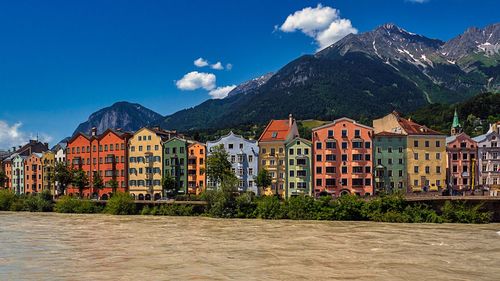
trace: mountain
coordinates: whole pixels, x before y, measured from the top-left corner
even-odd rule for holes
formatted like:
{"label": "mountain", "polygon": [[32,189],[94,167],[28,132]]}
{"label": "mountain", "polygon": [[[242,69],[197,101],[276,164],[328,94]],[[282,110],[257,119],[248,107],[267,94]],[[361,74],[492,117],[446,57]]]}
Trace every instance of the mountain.
{"label": "mountain", "polygon": [[102,109],[90,115],[87,121],[80,124],[75,131],[73,135],[79,132],[90,133],[92,127],[96,127],[98,132],[101,133],[110,128],[117,129],[119,128],[125,131],[134,131],[159,119],[163,116],[137,103],[117,102],[111,106]]}
{"label": "mountain", "polygon": [[[383,115],[392,110],[411,112],[423,106],[434,103],[456,103],[467,99],[481,92],[500,92],[499,50],[500,42],[499,36],[500,24],[493,24],[482,29],[470,28],[461,35],[446,42],[411,33],[393,24],[384,24],[371,31],[359,34],[350,34],[334,44],[313,55],[304,55],[286,65],[262,83],[253,84],[249,90],[238,91],[221,100],[209,100],[197,106],[174,113],[160,121],[162,127],[184,131],[231,127],[246,124],[264,123],[273,118],[285,118],[290,112],[299,119],[316,119],[329,120],[343,116],[347,116],[363,121]],[[247,89],[245,82],[239,89]]]}
{"label": "mountain", "polygon": [[267,81],[275,74],[271,72],[256,78],[252,79],[241,84],[228,93],[228,96],[232,96],[240,94],[246,94],[258,88],[267,82]]}

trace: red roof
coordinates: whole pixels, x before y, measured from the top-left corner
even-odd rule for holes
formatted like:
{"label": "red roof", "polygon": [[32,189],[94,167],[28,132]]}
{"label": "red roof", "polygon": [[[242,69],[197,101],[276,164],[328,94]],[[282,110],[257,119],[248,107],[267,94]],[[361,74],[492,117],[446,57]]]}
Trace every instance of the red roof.
{"label": "red roof", "polygon": [[264,141],[285,141],[290,130],[291,130],[292,126],[289,126],[289,121],[290,120],[287,119],[283,120],[271,120],[261,135],[259,139],[259,142]]}
{"label": "red roof", "polygon": [[398,137],[404,136],[404,135],[396,133],[384,131],[379,133],[378,133],[373,136],[398,136],[400,136]]}
{"label": "red roof", "polygon": [[410,120],[399,117],[398,121],[403,130],[407,132],[408,135],[444,135],[441,133],[436,131],[426,127],[427,126],[420,125]]}

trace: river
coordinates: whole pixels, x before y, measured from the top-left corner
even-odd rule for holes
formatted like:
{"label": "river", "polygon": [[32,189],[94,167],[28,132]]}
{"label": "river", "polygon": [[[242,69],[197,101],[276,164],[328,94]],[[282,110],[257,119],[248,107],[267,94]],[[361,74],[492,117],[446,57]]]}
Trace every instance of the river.
{"label": "river", "polygon": [[362,222],[271,221],[261,220],[229,220],[192,217],[113,216],[105,215],[79,215],[0,212],[0,280],[305,280],[500,280],[500,224],[478,225],[438,224],[394,224]]}

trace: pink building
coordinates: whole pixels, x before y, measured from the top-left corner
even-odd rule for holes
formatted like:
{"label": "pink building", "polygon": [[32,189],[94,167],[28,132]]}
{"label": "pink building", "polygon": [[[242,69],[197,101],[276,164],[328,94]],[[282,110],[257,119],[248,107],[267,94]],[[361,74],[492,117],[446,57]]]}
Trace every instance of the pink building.
{"label": "pink building", "polygon": [[314,191],[317,196],[322,192],[326,192],[334,196],[339,196],[344,194],[369,195],[373,194],[372,140],[373,132],[373,128],[365,125],[360,124],[353,120],[348,118],[340,118],[331,123],[312,129],[313,157],[313,183]]}
{"label": "pink building", "polygon": [[466,134],[461,132],[460,134],[449,137],[446,139],[447,145],[448,167],[448,186],[452,188],[455,191],[462,192],[468,189],[472,188],[472,184],[477,187],[478,181],[478,173],[477,152],[477,143]]}

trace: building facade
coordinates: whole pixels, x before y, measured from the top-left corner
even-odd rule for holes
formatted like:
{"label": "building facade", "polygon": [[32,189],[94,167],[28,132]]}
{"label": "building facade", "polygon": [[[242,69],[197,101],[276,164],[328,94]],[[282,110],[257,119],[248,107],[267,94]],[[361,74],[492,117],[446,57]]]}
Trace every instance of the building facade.
{"label": "building facade", "polygon": [[52,151],[48,151],[43,153],[41,158],[42,168],[42,189],[45,190],[49,190],[52,195],[56,195],[55,181],[54,177],[55,165],[56,160],[55,159],[55,153]]}
{"label": "building facade", "polygon": [[206,186],[206,173],[205,175],[206,167],[206,145],[201,143],[193,142],[188,145],[188,160],[187,173],[188,193],[198,195],[205,190]]}
{"label": "building facade", "polygon": [[437,191],[446,187],[446,139],[444,135],[438,132],[401,117],[398,112],[392,112],[384,117],[373,121],[374,130],[376,134],[386,132],[403,135],[407,137],[407,149],[406,153],[407,163],[408,187],[407,191],[412,192],[416,192]]}
{"label": "building facade", "polygon": [[188,144],[187,140],[177,137],[173,137],[164,143],[163,149],[164,153],[163,159],[164,163],[164,175],[165,177],[169,176],[173,178],[175,182],[177,192],[180,194],[187,194],[187,168],[188,156],[187,152]]}
{"label": "building facade", "polygon": [[161,130],[158,128],[142,128],[135,133],[129,140],[129,190],[132,196],[137,199],[142,200],[160,199],[162,196],[162,189],[163,167],[162,161],[163,157],[163,142],[167,141],[170,137],[169,132]]}
{"label": "building facade", "polygon": [[327,193],[333,196],[340,196],[346,194],[354,194],[362,196],[373,194],[372,142],[373,128],[360,124],[353,120],[348,118],[340,118],[328,124],[313,129],[312,134],[313,156],[313,168],[314,178],[313,182],[315,195]]}
{"label": "building facade", "polygon": [[6,177],[6,181],[4,185],[4,189],[7,189],[12,190],[12,159],[14,155],[10,155],[10,156],[4,159],[2,163],[4,172],[5,172]]}
{"label": "building facade", "polygon": [[285,157],[286,167],[286,180],[285,197],[288,198],[299,195],[305,195],[312,196],[312,176],[311,169],[312,163],[311,159],[312,153],[312,146],[310,141],[297,137],[287,143],[285,147],[286,159]]}
{"label": "building facade", "polygon": [[373,141],[374,149],[374,164],[375,174],[375,193],[383,192],[392,193],[390,192],[399,191],[406,192],[408,180],[407,171],[407,139],[406,135],[398,134],[387,132],[381,132],[374,135]]}
{"label": "building facade", "polygon": [[[222,145],[227,153],[232,166],[232,170],[239,181],[239,192],[252,192],[257,195],[259,192],[258,188],[255,182],[255,178],[258,172],[259,154],[259,147],[255,140],[248,140],[231,132],[227,135],[222,137],[217,140],[207,142],[207,152],[209,156],[212,148],[216,146]],[[216,184],[207,180],[209,188],[217,188]]]}
{"label": "building facade", "polygon": [[25,194],[35,194],[43,191],[42,166],[42,153],[33,153],[26,158],[24,163],[25,169],[24,167],[25,175]]}
{"label": "building facade", "polygon": [[[83,189],[83,197],[92,198],[108,199],[113,191],[112,185],[112,181],[116,181],[118,185],[117,191],[126,191],[128,186],[128,160],[128,153],[127,144],[131,134],[115,130],[109,129],[100,135],[96,134],[97,130],[93,128],[91,136],[79,133],[69,140],[66,151],[66,155],[68,163],[74,169],[81,169],[86,173],[89,180],[89,185]],[[101,189],[93,187],[93,179],[97,174],[103,179],[104,187]],[[67,193],[71,195],[79,192],[78,187],[70,185],[67,189]]]}
{"label": "building facade", "polygon": [[12,162],[12,177],[11,190],[16,194],[25,194],[25,161],[27,157],[28,156],[23,156],[16,153],[16,154],[13,155]]}
{"label": "building facade", "polygon": [[500,191],[500,145],[499,147],[500,139],[500,127],[498,123],[490,125],[489,131],[485,134],[472,139],[477,142],[478,150],[479,184],[484,187],[496,192]]}
{"label": "building facade", "polygon": [[286,172],[286,167],[285,162],[286,158],[285,149],[285,145],[291,140],[299,136],[297,125],[291,114],[290,113],[289,119],[283,120],[271,120],[261,135],[258,141],[259,149],[259,170],[266,169],[269,173],[272,179],[272,183],[270,187],[266,187],[259,193],[267,196],[276,194],[280,196],[285,196]]}
{"label": "building facade", "polygon": [[453,191],[465,191],[469,189],[472,189],[478,185],[477,143],[466,134],[464,133],[459,133],[459,134],[451,136],[446,139],[447,153],[448,164],[447,173],[448,187]]}

